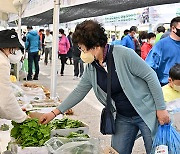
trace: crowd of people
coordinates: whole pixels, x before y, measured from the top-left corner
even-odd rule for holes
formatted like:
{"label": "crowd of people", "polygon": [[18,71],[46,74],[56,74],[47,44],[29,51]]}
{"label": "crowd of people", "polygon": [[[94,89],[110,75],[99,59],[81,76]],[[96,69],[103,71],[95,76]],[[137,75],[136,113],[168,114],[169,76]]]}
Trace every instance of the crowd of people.
{"label": "crowd of people", "polygon": [[[28,54],[28,73],[27,78],[23,78],[28,80],[29,81],[34,80],[38,80],[39,74],[39,60],[41,60],[41,57],[44,56],[44,65],[48,65],[48,64],[50,60],[50,64],[52,60],[52,45],[53,41],[52,32],[48,29],[45,30],[40,28],[39,33],[35,30],[33,30],[32,26],[27,26],[27,35],[24,31],[22,35],[22,40],[24,41],[25,45],[25,50]],[[58,52],[58,58],[60,59],[61,63],[60,75],[64,77],[64,73],[65,65],[68,65],[68,59],[70,65],[74,65],[74,78],[72,79],[77,79],[81,77],[84,71],[84,64],[80,57],[80,51],[77,45],[73,44],[72,39],[73,32],[69,32],[69,34],[66,38],[66,34],[65,34],[63,29],[59,29],[59,38],[58,49],[57,54]],[[35,67],[35,73],[33,77],[33,72],[32,72],[33,62]]]}
{"label": "crowd of people", "polygon": [[[104,29],[101,24],[93,20],[87,20],[77,25],[74,32],[69,34],[67,38],[63,29],[59,29],[59,47],[57,52],[61,61],[61,68],[60,75],[64,76],[64,69],[69,57],[70,64],[74,63],[74,78],[82,77],[77,86],[61,104],[55,109],[48,113],[41,115],[40,122],[45,125],[59,114],[63,113],[83,100],[83,99],[92,88],[99,102],[106,106],[108,73],[106,68],[110,66],[111,72],[111,107],[110,109],[115,116],[115,132],[112,136],[112,146],[118,153],[127,154],[131,154],[138,132],[140,131],[145,144],[146,153],[150,154],[154,137],[157,131],[158,124],[162,125],[170,123],[170,119],[165,102],[173,101],[180,98],[180,16],[172,19],[170,26],[170,33],[165,35],[165,31],[163,27],[158,28],[158,34],[150,33],[143,33],[139,40],[136,35],[138,32],[137,26],[132,26],[129,31],[126,30],[122,40],[115,42],[113,47],[107,43],[108,39]],[[11,30],[0,31],[0,55],[1,59],[0,64],[0,88],[2,91],[0,94],[0,118],[12,119],[17,122],[22,122],[29,117],[22,111],[17,102],[10,85],[10,61],[20,61],[19,50],[23,48],[18,39],[17,34]],[[23,35],[23,39],[25,42],[25,49],[28,54],[28,71],[27,80],[39,80],[39,61],[41,56],[45,53],[44,63],[46,66],[51,59],[53,38],[52,40],[52,33],[47,29],[44,35],[44,30],[40,28],[39,33],[30,26],[27,26],[28,33]],[[33,62],[35,67],[35,72],[33,76],[32,70]],[[82,62],[87,63],[85,70]],[[112,65],[109,66],[108,60],[111,60]]]}

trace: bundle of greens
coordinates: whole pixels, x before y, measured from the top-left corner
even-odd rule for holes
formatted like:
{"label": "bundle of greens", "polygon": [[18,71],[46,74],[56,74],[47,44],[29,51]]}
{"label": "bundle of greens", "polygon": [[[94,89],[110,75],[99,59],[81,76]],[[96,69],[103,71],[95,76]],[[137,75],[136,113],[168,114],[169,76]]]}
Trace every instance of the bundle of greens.
{"label": "bundle of greens", "polygon": [[72,132],[67,136],[65,137],[70,138],[88,138],[90,137],[86,134],[84,134],[76,132]]}
{"label": "bundle of greens", "polygon": [[56,119],[51,122],[52,129],[61,129],[72,128],[76,128],[83,127],[84,126],[82,122],[78,120],[73,120],[68,118],[64,118],[60,120],[58,119]]}
{"label": "bundle of greens", "polygon": [[27,147],[36,147],[43,146],[46,141],[50,139],[50,134],[51,128],[49,124],[45,125],[40,124],[38,123],[38,119],[28,119],[21,123],[20,124],[13,121],[12,120],[12,125],[14,126],[11,131],[11,137],[14,137],[16,139],[16,143],[22,146],[22,148]]}
{"label": "bundle of greens", "polygon": [[9,125],[5,124],[1,125],[0,129],[1,131],[5,131],[9,130]]}

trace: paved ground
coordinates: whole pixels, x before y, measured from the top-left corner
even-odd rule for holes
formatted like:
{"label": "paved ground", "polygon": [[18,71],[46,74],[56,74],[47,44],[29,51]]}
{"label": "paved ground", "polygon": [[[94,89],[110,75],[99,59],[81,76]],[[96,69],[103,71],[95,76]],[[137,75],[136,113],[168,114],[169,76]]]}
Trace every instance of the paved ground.
{"label": "paved ground", "polygon": [[[77,105],[73,108],[74,112],[74,114],[72,118],[81,120],[89,125],[90,135],[90,136],[98,138],[101,140],[101,145],[103,146],[110,145],[110,136],[103,136],[99,131],[100,117],[101,111],[103,107],[98,101],[94,95],[93,91],[90,91],[89,93],[82,102]],[[73,65],[66,65],[65,68],[65,75],[63,76],[58,75],[57,86],[57,92],[61,100],[64,100],[73,89],[75,88],[78,83],[80,79],[76,80],[73,80]],[[51,63],[46,66],[43,64],[43,60],[41,60],[40,63],[40,72],[39,81],[37,81],[37,83],[41,84],[49,88],[50,88],[50,82],[51,76],[50,78],[51,67]],[[145,152],[143,143],[142,138],[141,138],[136,141],[133,151],[133,154],[145,154]],[[60,69],[60,61],[58,61],[58,69]]]}

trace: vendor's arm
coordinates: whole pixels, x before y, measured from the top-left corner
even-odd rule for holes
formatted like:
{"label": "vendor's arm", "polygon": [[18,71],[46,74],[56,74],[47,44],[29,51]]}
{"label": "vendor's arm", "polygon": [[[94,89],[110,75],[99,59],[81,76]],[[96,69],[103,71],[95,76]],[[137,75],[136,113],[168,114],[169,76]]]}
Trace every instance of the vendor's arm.
{"label": "vendor's arm", "polygon": [[27,115],[21,109],[17,101],[12,89],[10,79],[10,74],[9,76],[10,70],[8,64],[1,64],[0,67],[0,86],[0,117],[3,118],[10,120],[12,120],[18,123],[20,123],[24,121],[27,117]]}
{"label": "vendor's arm", "polygon": [[87,67],[86,67],[85,71],[80,81],[80,82],[77,86],[70,94],[57,108],[58,109],[52,110],[54,111],[43,115],[40,120],[41,122],[41,123],[45,124],[47,123],[56,117],[56,115],[61,114],[59,113],[63,113],[77,104],[81,101],[82,101],[84,97],[85,97],[92,87],[92,85],[89,79],[89,77]]}

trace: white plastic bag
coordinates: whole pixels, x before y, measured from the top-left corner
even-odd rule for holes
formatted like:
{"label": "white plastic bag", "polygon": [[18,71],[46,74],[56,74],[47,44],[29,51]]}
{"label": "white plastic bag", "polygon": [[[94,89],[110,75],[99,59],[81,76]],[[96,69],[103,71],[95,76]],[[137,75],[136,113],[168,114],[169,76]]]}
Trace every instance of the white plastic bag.
{"label": "white plastic bag", "polygon": [[54,137],[52,138],[46,142],[45,143],[49,151],[50,152],[54,154],[87,154],[99,154],[100,148],[99,144],[99,140],[94,138],[86,139],[88,138],[74,138],[70,139],[62,137],[56,138],[58,137]]}

